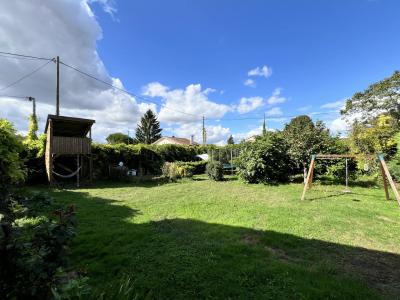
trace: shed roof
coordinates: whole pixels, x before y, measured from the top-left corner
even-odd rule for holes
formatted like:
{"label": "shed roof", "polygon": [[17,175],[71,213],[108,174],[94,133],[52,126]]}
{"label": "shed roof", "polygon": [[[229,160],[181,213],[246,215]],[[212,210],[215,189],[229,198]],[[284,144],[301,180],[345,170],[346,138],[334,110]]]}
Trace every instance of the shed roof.
{"label": "shed roof", "polygon": [[85,137],[89,131],[95,120],[88,119],[78,118],[63,116],[52,115],[48,115],[45,130],[46,133],[49,125],[49,121],[52,120],[53,128],[53,136],[79,137]]}

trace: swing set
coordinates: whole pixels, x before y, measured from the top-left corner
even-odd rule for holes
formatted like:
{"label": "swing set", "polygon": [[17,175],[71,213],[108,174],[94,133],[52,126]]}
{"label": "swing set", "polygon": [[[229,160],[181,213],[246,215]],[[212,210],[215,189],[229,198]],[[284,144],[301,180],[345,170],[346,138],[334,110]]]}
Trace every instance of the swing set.
{"label": "swing set", "polygon": [[[358,158],[354,155],[342,154],[318,154],[316,155],[312,155],[309,169],[307,175],[301,198],[303,201],[305,198],[306,191],[312,187],[314,169],[315,165],[317,159],[321,159],[326,160],[326,159],[331,160],[345,159],[346,171],[346,187],[345,192],[349,192],[348,185],[348,159]],[[378,154],[376,157],[379,163],[384,186],[385,194],[387,200],[391,199],[389,198],[388,182],[400,207],[400,196],[395,184],[389,172],[389,170],[385,161],[383,154]],[[373,156],[369,156],[372,158]]]}

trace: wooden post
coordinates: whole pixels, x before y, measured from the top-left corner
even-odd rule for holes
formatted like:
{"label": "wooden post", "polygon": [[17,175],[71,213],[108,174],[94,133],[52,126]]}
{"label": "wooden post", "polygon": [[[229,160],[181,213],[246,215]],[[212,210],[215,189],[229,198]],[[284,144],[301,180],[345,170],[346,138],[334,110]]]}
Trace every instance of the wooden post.
{"label": "wooden post", "polygon": [[381,173],[383,180],[384,187],[386,200],[390,200],[388,188],[388,185],[387,180],[383,166],[380,160],[379,161]]}
{"label": "wooden post", "polygon": [[59,74],[59,56],[57,56],[56,61],[56,67],[57,71],[56,80],[56,115],[59,116],[59,107],[60,103],[59,98]]}
{"label": "wooden post", "polygon": [[[89,160],[89,179],[90,183],[92,183],[93,177],[93,156],[91,151],[93,150],[90,147]],[[92,138],[92,130],[90,127],[89,136],[90,140],[90,144],[91,146]]]}
{"label": "wooden post", "polygon": [[390,174],[387,166],[383,156],[381,153],[380,155],[378,155],[379,160],[386,176],[392,189],[396,199],[400,207],[400,196],[398,192],[395,184]]}
{"label": "wooden post", "polygon": [[307,190],[309,187],[309,183],[311,178],[313,174],[314,164],[315,166],[315,160],[316,156],[314,155],[312,155],[312,157],[307,177],[306,182],[304,185],[303,192],[301,198],[301,200],[304,200],[305,194]]}
{"label": "wooden post", "polygon": [[47,143],[48,147],[49,147],[48,151],[49,158],[48,156],[49,161],[48,165],[49,171],[48,169],[49,175],[49,182],[51,186],[54,182],[53,173],[53,150],[53,123],[51,119],[49,121],[49,129],[48,127],[49,133],[47,137],[49,140]]}
{"label": "wooden post", "polygon": [[79,189],[79,181],[80,169],[79,171],[80,163],[80,156],[81,155],[77,154],[77,171],[78,169],[77,174],[77,186]]}

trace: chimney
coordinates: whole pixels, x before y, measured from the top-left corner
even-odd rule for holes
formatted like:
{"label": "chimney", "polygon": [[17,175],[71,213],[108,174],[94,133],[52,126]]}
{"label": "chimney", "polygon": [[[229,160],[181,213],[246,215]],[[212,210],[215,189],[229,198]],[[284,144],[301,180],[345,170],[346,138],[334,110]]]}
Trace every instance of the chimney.
{"label": "chimney", "polygon": [[194,143],[194,135],[191,135],[190,138],[190,145],[193,145]]}

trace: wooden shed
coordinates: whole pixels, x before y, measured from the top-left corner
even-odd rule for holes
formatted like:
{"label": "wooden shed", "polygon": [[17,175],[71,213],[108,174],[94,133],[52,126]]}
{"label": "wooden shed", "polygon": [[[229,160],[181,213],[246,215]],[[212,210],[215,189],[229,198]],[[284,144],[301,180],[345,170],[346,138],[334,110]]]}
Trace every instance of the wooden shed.
{"label": "wooden shed", "polygon": [[[81,180],[86,178],[91,182],[93,173],[91,146],[91,128],[95,121],[90,119],[86,119],[53,115],[48,115],[45,130],[47,136],[45,156],[45,160],[47,176],[50,184],[56,183],[55,177],[60,178],[71,178],[76,176],[77,186],[79,186]],[[60,169],[64,172],[68,172],[68,174],[61,174]]]}

